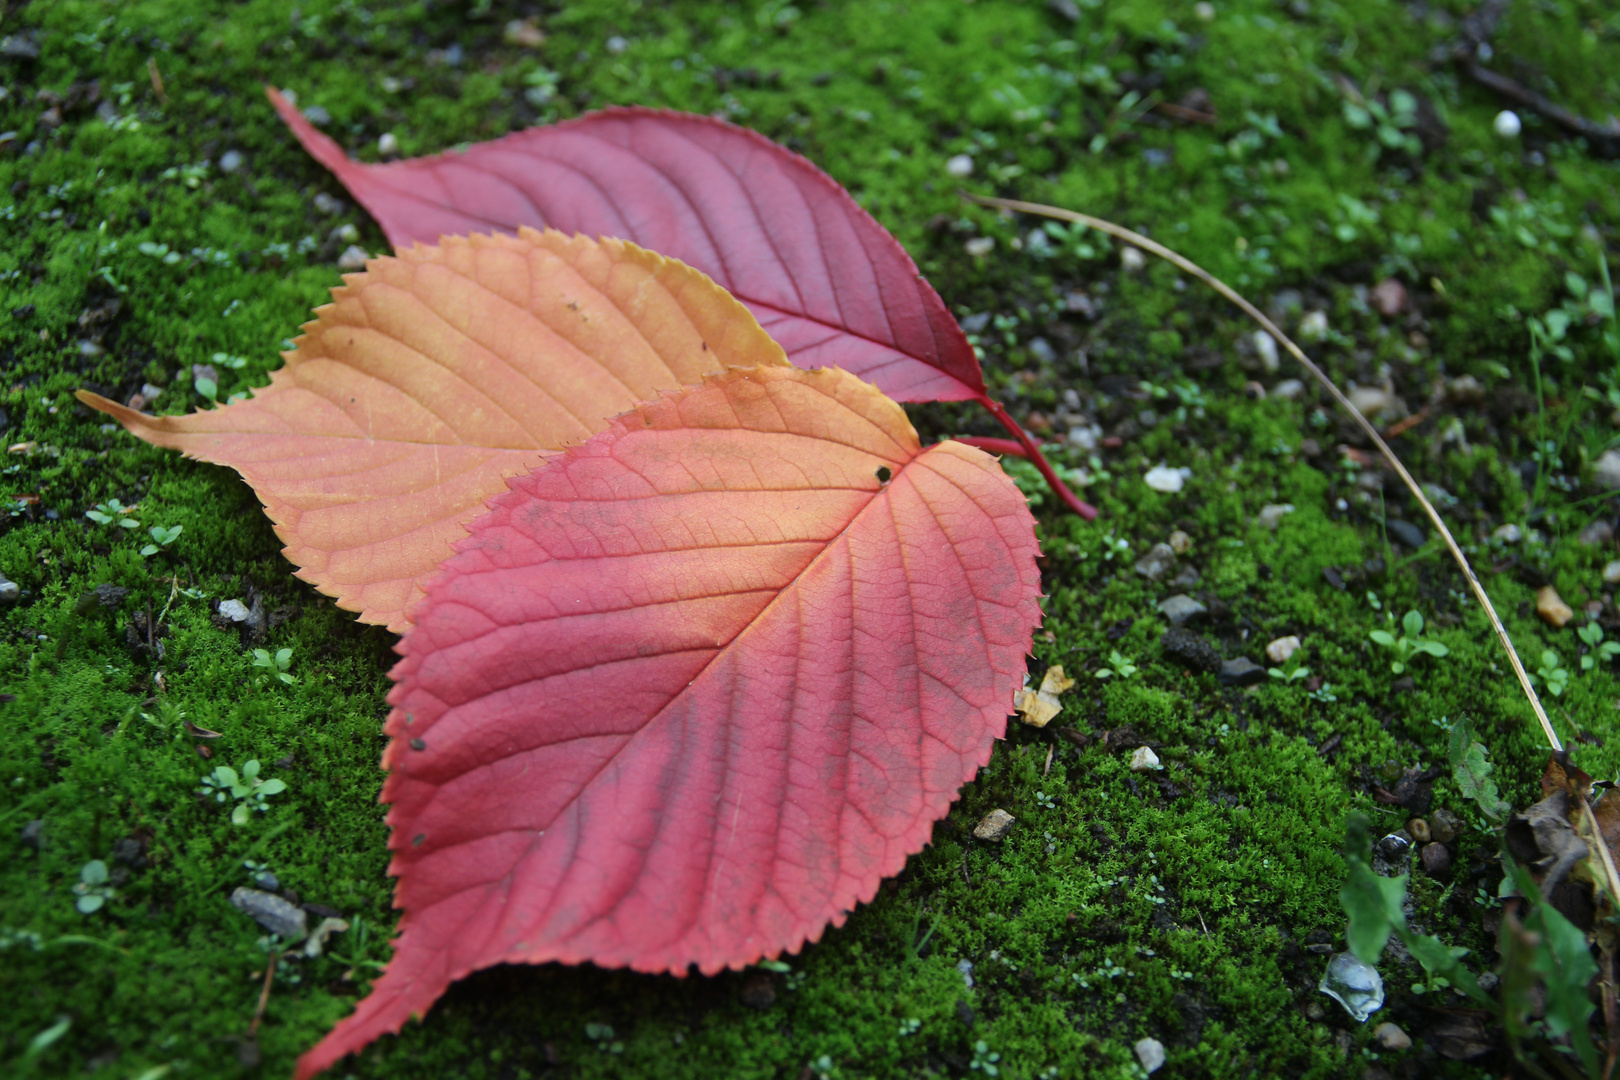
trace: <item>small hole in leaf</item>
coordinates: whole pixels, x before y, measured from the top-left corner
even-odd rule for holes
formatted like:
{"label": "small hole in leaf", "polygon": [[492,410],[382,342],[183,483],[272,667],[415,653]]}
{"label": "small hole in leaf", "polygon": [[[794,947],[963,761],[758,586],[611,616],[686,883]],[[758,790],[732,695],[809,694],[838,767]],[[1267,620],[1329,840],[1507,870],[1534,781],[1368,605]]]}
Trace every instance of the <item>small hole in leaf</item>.
{"label": "small hole in leaf", "polygon": [[886,466],[880,466],[875,473],[876,477],[880,482],[885,484],[889,482],[892,477],[892,471]]}
{"label": "small hole in leaf", "polygon": [[426,840],[425,833],[419,833],[413,837],[411,842],[413,846],[419,846]]}
{"label": "small hole in leaf", "polygon": [[410,745],[413,750],[420,751],[425,750],[425,742],[420,738],[414,738],[410,741]]}

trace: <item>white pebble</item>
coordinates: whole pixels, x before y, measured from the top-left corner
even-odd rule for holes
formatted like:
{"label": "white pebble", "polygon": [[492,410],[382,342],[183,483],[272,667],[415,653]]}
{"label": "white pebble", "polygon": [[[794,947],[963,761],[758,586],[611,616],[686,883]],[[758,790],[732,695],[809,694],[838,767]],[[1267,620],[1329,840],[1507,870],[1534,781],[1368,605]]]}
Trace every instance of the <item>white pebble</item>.
{"label": "white pebble", "polygon": [[221,616],[234,622],[246,621],[249,617],[249,610],[243,602],[235,599],[222,601],[219,605],[218,612]]}
{"label": "white pebble", "polygon": [[1132,273],[1141,271],[1146,266],[1146,259],[1140,249],[1132,246],[1124,246],[1121,251],[1121,265],[1124,270]]}
{"label": "white pebble", "polygon": [[1276,371],[1279,366],[1279,359],[1276,339],[1267,331],[1263,330],[1254,331],[1252,340],[1256,351],[1265,370],[1269,372]]}
{"label": "white pebble", "polygon": [[364,270],[369,257],[366,251],[357,245],[351,245],[342,252],[337,263],[339,270],[346,272],[356,272]]}
{"label": "white pebble", "polygon": [[1268,504],[1263,507],[1257,516],[1256,521],[1263,527],[1271,530],[1275,530],[1283,517],[1294,512],[1296,507],[1292,504],[1287,503],[1283,504]]}
{"label": "white pebble", "polygon": [[1493,126],[1495,133],[1500,137],[1506,139],[1516,138],[1522,130],[1522,123],[1518,115],[1510,110],[1502,110],[1494,119]]}
{"label": "white pebble", "polygon": [[1140,746],[1133,753],[1130,760],[1129,767],[1133,772],[1156,771],[1162,771],[1163,767],[1156,753],[1149,746]]}
{"label": "white pebble", "polygon": [[1304,383],[1297,379],[1287,379],[1279,382],[1273,387],[1271,392],[1272,396],[1285,400],[1290,400],[1300,397],[1305,389]]}
{"label": "white pebble", "polygon": [[381,135],[378,140],[378,151],[381,156],[393,156],[399,154],[399,144],[396,136],[391,131]]}
{"label": "white pebble", "polygon": [[1326,337],[1329,329],[1328,319],[1324,311],[1310,311],[1302,318],[1299,329],[1301,337],[1310,340],[1320,340]]}
{"label": "white pebble", "polygon": [[1274,664],[1280,665],[1286,662],[1300,647],[1301,643],[1299,638],[1294,634],[1276,639],[1269,643],[1266,649],[1267,658]]}
{"label": "white pebble", "polygon": [[986,256],[995,248],[995,241],[993,237],[975,237],[965,242],[964,248],[968,255],[978,258]]}
{"label": "white pebble", "polygon": [[966,178],[974,172],[974,160],[969,154],[958,154],[948,159],[946,163],[946,172],[951,176],[957,178]]}
{"label": "white pebble", "polygon": [[1191,470],[1185,467],[1173,468],[1161,463],[1148,471],[1144,476],[1144,482],[1154,490],[1165,493],[1177,493],[1182,490],[1186,480],[1191,474]]}
{"label": "white pebble", "polygon": [[240,169],[244,163],[244,156],[238,151],[233,149],[225,152],[220,158],[218,164],[221,171],[228,174],[233,173]]}
{"label": "white pebble", "polygon": [[1194,11],[1195,15],[1200,21],[1209,22],[1215,18],[1216,12],[1214,5],[1206,0],[1201,0],[1194,7]]}

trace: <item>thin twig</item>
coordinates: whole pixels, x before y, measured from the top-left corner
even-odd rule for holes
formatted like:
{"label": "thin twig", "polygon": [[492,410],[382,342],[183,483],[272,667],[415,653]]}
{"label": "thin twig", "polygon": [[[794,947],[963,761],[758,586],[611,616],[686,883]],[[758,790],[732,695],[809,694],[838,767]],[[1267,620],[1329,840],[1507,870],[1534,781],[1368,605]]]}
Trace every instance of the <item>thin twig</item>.
{"label": "thin twig", "polygon": [[1297,345],[1261,311],[1234,290],[1180,254],[1136,232],[1100,218],[1047,205],[964,193],[967,198],[982,205],[1028,213],[1086,225],[1158,256],[1215,289],[1271,334],[1350,416],[1379,451],[1417,501],[1441,537],[1488,618],[1553,751],[1564,749],[1549,719],[1506,630],[1468,560],[1431,502],[1373,425],[1326,374]]}
{"label": "thin twig", "polygon": [[254,1015],[247,1036],[250,1041],[255,1038],[265,1012],[280,954],[280,950],[272,950],[269,954],[264,979]]}

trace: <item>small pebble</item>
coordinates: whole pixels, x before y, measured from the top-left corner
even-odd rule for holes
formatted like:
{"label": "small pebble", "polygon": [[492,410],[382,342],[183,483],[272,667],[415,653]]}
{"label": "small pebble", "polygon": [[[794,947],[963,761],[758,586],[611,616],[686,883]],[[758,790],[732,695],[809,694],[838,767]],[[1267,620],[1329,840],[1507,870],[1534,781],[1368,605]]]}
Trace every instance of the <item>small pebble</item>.
{"label": "small pebble", "polygon": [[1219,654],[1210,643],[1201,636],[1182,627],[1173,626],[1161,637],[1161,647],[1169,657],[1194,670],[1213,672],[1219,671],[1222,665]]}
{"label": "small pebble", "polygon": [[964,249],[969,256],[980,258],[989,255],[995,246],[995,239],[991,237],[975,237],[965,242]]}
{"label": "small pebble", "polygon": [[1376,1027],[1373,1032],[1373,1037],[1382,1049],[1389,1051],[1398,1051],[1408,1049],[1412,1046],[1412,1039],[1403,1030],[1393,1023],[1385,1022]]}
{"label": "small pebble", "polygon": [[385,157],[394,156],[399,153],[399,145],[397,137],[391,132],[385,132],[378,138],[378,154]]}
{"label": "small pebble", "polygon": [[1268,504],[1263,507],[1255,519],[1260,526],[1269,530],[1275,530],[1283,517],[1295,511],[1294,504]]}
{"label": "small pebble", "polygon": [[1553,586],[1547,585],[1538,590],[1536,594],[1536,611],[1544,621],[1555,628],[1563,628],[1574,616],[1574,611],[1560,596]]}
{"label": "small pebble", "polygon": [[1164,493],[1177,493],[1181,491],[1191,474],[1191,470],[1185,467],[1173,468],[1162,463],[1146,471],[1144,481],[1151,489]]}
{"label": "small pebble", "polygon": [[1421,853],[1421,858],[1425,871],[1432,876],[1442,876],[1450,870],[1452,862],[1452,856],[1446,845],[1436,842],[1432,842],[1423,846]]}
{"label": "small pebble", "polygon": [[1164,1065],[1166,1060],[1166,1049],[1159,1040],[1150,1037],[1141,1039],[1134,1044],[1134,1052],[1143,1069],[1150,1074],[1156,1071]]}
{"label": "small pebble", "polygon": [[1200,21],[1207,22],[1213,21],[1216,15],[1216,9],[1214,5],[1206,0],[1202,0],[1194,5],[1194,14]]}
{"label": "small pebble", "polygon": [[1167,544],[1158,543],[1145,555],[1134,563],[1134,571],[1151,580],[1156,580],[1174,565],[1175,557],[1173,549]]}
{"label": "small pebble", "polygon": [[1245,657],[1239,657],[1222,662],[1218,677],[1222,684],[1232,686],[1248,686],[1263,682],[1267,677],[1267,670]]}
{"label": "small pebble", "polygon": [[1155,771],[1162,771],[1163,767],[1156,753],[1149,746],[1139,746],[1133,751],[1128,767],[1134,772]]}
{"label": "small pebble", "polygon": [[218,166],[221,172],[228,174],[234,173],[241,169],[245,162],[245,157],[238,151],[233,149],[225,152],[218,161]]}
{"label": "small pebble", "polygon": [[1609,543],[1614,537],[1614,528],[1609,522],[1601,519],[1590,523],[1580,530],[1577,536],[1577,541],[1584,546],[1600,546]]}
{"label": "small pebble", "polygon": [[1380,314],[1387,318],[1391,318],[1402,313],[1406,309],[1408,302],[1407,290],[1402,282],[1394,278],[1385,278],[1369,292],[1369,299]]}
{"label": "small pebble", "polygon": [[334,215],[342,211],[345,205],[343,201],[332,196],[325,192],[319,192],[313,197],[312,202],[316,210],[326,215]]}
{"label": "small pebble", "polygon": [[43,840],[43,831],[44,823],[43,819],[33,819],[26,823],[20,832],[18,838],[20,843],[31,850],[37,851],[41,848]]}
{"label": "small pebble", "polygon": [[1266,656],[1273,664],[1280,665],[1287,662],[1301,646],[1301,642],[1298,636],[1290,635],[1273,640],[1266,646]]}
{"label": "small pebble", "polygon": [[1191,536],[1179,529],[1172,532],[1168,539],[1169,545],[1178,556],[1187,553],[1192,545]]}
{"label": "small pebble", "polygon": [[1391,518],[1386,520],[1386,531],[1390,537],[1406,547],[1415,550],[1421,548],[1427,539],[1423,530],[1415,525],[1400,519]]}
{"label": "small pebble", "polygon": [[1354,407],[1364,415],[1370,417],[1398,409],[1398,400],[1394,395],[1378,387],[1365,387],[1352,384],[1347,396]]}
{"label": "small pebble", "polygon": [[946,163],[945,168],[948,175],[959,179],[971,176],[974,170],[974,160],[969,154],[959,154],[949,158]]}
{"label": "small pebble", "polygon": [[1428,826],[1430,837],[1435,842],[1448,843],[1454,841],[1462,832],[1462,822],[1455,814],[1444,808],[1436,808],[1428,817]]}
{"label": "small pebble", "polygon": [[1286,379],[1277,383],[1271,390],[1272,396],[1285,400],[1293,400],[1299,398],[1304,393],[1305,385],[1300,379]]}
{"label": "small pebble", "polygon": [[1599,456],[1593,467],[1593,481],[1600,490],[1605,491],[1620,489],[1620,451],[1609,449]]}
{"label": "small pebble", "polygon": [[1179,626],[1190,620],[1207,613],[1207,607],[1183,594],[1176,594],[1163,601],[1158,605],[1159,610],[1171,625]]}
{"label": "small pebble", "polygon": [[1260,359],[1264,369],[1269,372],[1273,372],[1279,369],[1279,358],[1277,342],[1269,332],[1264,330],[1259,330],[1254,332],[1252,339],[1256,352]]}
{"label": "small pebble", "polygon": [[1306,314],[1301,320],[1299,327],[1300,336],[1307,340],[1323,340],[1329,332],[1329,324],[1325,312],[1319,311],[1313,311]]}
{"label": "small pebble", "polygon": [[1458,404],[1473,405],[1481,403],[1485,397],[1485,387],[1473,375],[1462,375],[1451,380],[1447,385],[1447,394],[1450,399]]}
{"label": "small pebble", "polygon": [[1493,122],[1493,130],[1497,136],[1506,139],[1516,138],[1522,130],[1522,123],[1518,115],[1510,110],[1503,110],[1496,115]]}
{"label": "small pebble", "polygon": [[1138,248],[1128,245],[1121,248],[1121,266],[1124,271],[1131,273],[1139,272],[1146,266],[1146,260],[1144,255]]}
{"label": "small pebble", "polygon": [[1523,530],[1519,525],[1510,523],[1498,527],[1492,534],[1494,540],[1505,545],[1512,545],[1521,542],[1523,538]]}
{"label": "small pebble", "polygon": [[544,44],[546,38],[544,32],[539,28],[537,16],[524,19],[514,19],[507,22],[504,28],[503,37],[506,43],[513,46],[525,48],[536,48]]}
{"label": "small pebble", "polygon": [[1056,351],[1046,339],[1037,337],[1030,340],[1027,346],[1032,359],[1044,366],[1054,363],[1056,359]]}
{"label": "small pebble", "polygon": [[985,815],[975,828],[973,834],[978,839],[988,841],[999,841],[1008,833],[1017,820],[1003,809],[996,808]]}
{"label": "small pebble", "polygon": [[358,272],[364,270],[369,257],[367,252],[361,247],[357,245],[351,245],[342,252],[337,261],[337,265],[341,272]]}
{"label": "small pebble", "polygon": [[1427,821],[1421,818],[1412,818],[1407,822],[1405,827],[1407,832],[1412,835],[1415,841],[1421,844],[1431,842],[1432,835]]}
{"label": "small pebble", "polygon": [[220,602],[218,609],[219,615],[233,622],[242,622],[248,619],[250,613],[248,607],[240,600],[232,599]]}
{"label": "small pebble", "polygon": [[317,105],[310,105],[303,110],[304,117],[312,124],[319,127],[330,123],[332,119],[331,115],[324,107]]}
{"label": "small pebble", "polygon": [[629,46],[628,40],[621,36],[616,35],[608,38],[605,44],[606,49],[610,55],[621,55],[626,52]]}
{"label": "small pebble", "polygon": [[20,586],[0,575],[0,605],[8,606],[15,603],[19,600],[21,591]]}
{"label": "small pebble", "polygon": [[264,929],[289,941],[301,940],[307,933],[307,915],[303,909],[276,895],[258,890],[239,887],[232,893],[230,900],[233,905],[250,916]]}
{"label": "small pebble", "polygon": [[1065,294],[1065,309],[1071,313],[1079,314],[1089,320],[1096,318],[1096,308],[1094,302],[1088,294],[1082,291],[1074,290]]}
{"label": "small pebble", "polygon": [[1611,585],[1620,584],[1620,560],[1612,560],[1605,565],[1602,574],[1604,582]]}

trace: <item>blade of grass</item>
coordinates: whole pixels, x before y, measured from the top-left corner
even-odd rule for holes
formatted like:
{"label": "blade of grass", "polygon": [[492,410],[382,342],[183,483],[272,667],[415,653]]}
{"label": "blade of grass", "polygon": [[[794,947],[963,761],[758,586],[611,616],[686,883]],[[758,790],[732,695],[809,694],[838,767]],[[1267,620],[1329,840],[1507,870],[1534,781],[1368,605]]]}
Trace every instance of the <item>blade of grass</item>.
{"label": "blade of grass", "polygon": [[1559,752],[1564,747],[1554,729],[1505,628],[1475,572],[1431,501],[1375,428],[1322,369],[1259,309],[1223,282],[1178,253],[1134,231],[1093,216],[1043,204],[963,193],[968,199],[979,204],[1086,225],[1164,259],[1217,291],[1273,336],[1358,425],[1410,491],[1443,540],[1487,616],[1552,749]]}

